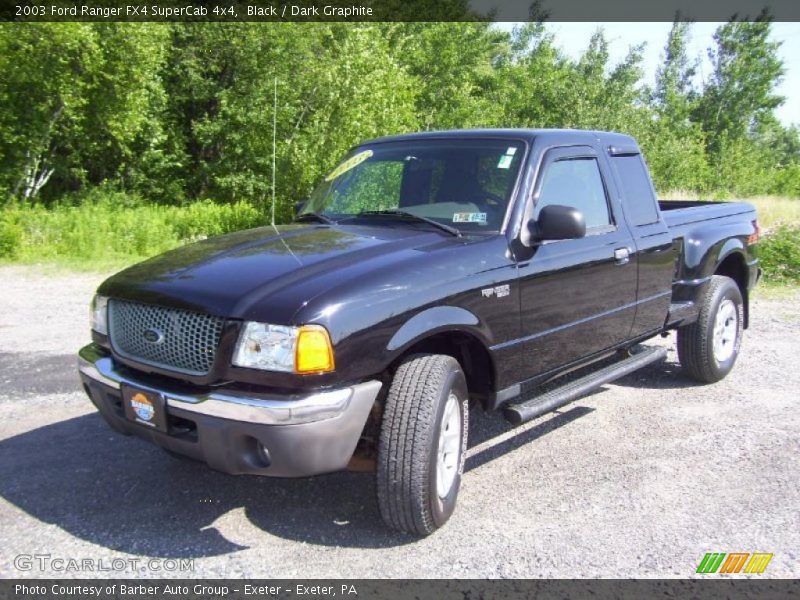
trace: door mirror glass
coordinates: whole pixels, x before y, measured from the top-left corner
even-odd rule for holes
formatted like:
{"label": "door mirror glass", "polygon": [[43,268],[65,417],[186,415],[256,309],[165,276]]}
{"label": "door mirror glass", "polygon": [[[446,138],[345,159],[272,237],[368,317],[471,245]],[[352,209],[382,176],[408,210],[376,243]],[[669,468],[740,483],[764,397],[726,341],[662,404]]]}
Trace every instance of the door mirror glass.
{"label": "door mirror glass", "polygon": [[585,219],[581,211],[569,206],[554,204],[550,204],[541,209],[537,219],[531,219],[528,223],[528,228],[533,242],[551,240],[577,239],[586,236],[586,226]]}
{"label": "door mirror glass", "polygon": [[295,216],[299,215],[303,209],[308,200],[307,198],[295,202],[294,207],[294,212]]}

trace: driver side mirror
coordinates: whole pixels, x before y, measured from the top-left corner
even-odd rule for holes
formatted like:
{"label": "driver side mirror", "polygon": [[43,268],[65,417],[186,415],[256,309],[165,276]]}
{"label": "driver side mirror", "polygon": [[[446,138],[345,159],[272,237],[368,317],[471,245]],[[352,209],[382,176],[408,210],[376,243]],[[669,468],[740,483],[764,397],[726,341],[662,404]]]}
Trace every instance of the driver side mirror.
{"label": "driver side mirror", "polygon": [[529,220],[527,225],[532,244],[543,241],[552,240],[577,239],[585,236],[586,228],[584,216],[580,211],[572,207],[561,205],[547,205],[541,209],[538,218]]}
{"label": "driver side mirror", "polygon": [[295,216],[299,215],[302,210],[307,202],[309,198],[304,198],[294,203],[294,214]]}

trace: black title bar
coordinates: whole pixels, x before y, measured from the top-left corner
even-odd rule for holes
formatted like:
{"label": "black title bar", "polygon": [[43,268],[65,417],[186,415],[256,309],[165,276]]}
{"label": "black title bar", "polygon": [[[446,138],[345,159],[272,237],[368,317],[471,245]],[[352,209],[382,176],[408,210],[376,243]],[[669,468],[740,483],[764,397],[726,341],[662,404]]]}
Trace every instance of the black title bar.
{"label": "black title bar", "polygon": [[800,21],[800,0],[535,0],[336,0],[141,0],[0,0],[0,21],[40,22],[59,21],[122,22],[187,22],[198,21],[237,22],[337,21],[341,22],[382,21],[434,22],[487,20],[498,21],[523,21],[544,19],[553,22],[622,22],[671,21],[679,14],[684,18],[696,21],[725,21],[735,16],[745,20],[754,20],[766,9],[774,21]]}
{"label": "black title bar", "polygon": [[535,598],[542,600],[592,597],[597,600],[618,599],[702,598],[706,600],[738,599],[779,600],[799,596],[800,583],[796,580],[740,579],[721,579],[717,577],[699,580],[475,580],[231,580],[217,579],[195,580],[136,579],[114,580],[67,579],[55,580],[0,580],[0,597],[4,600],[188,600],[319,600],[338,599],[369,600],[388,597],[394,600],[442,600],[470,598],[511,600]]}

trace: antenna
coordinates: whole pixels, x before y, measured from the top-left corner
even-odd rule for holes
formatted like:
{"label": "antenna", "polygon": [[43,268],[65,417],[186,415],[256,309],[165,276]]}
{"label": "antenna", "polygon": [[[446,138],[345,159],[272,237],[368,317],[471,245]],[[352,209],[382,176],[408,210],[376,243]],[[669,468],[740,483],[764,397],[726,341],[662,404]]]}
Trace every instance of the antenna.
{"label": "antenna", "polygon": [[273,118],[273,127],[272,178],[272,195],[271,218],[271,223],[274,229],[275,227],[275,205],[276,191],[275,187],[276,183],[276,132],[277,100],[277,76],[274,79],[274,95]]}

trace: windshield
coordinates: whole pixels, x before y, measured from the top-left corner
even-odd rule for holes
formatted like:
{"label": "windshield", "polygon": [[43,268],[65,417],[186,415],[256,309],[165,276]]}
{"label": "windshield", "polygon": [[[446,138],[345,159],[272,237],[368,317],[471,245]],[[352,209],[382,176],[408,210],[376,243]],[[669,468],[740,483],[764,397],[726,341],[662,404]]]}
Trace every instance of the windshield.
{"label": "windshield", "polygon": [[375,218],[364,213],[376,211],[400,211],[439,222],[466,232],[494,232],[500,230],[524,153],[524,144],[518,141],[486,139],[468,140],[430,140],[381,143],[355,149],[330,173],[311,195],[300,214],[316,213],[336,221]]}

